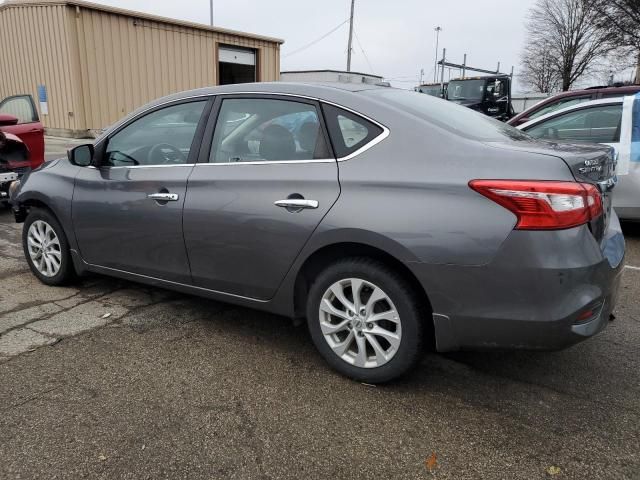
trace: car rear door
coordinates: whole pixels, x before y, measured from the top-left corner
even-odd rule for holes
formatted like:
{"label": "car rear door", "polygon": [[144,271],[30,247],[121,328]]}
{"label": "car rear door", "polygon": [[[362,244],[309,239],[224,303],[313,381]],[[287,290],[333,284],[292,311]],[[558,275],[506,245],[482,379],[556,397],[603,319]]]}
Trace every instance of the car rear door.
{"label": "car rear door", "polygon": [[182,233],[182,216],[187,180],[197,157],[201,138],[212,102],[206,97],[199,97],[163,105],[146,112],[112,133],[96,145],[97,168],[82,168],[76,178],[72,209],[74,228],[81,255],[87,263],[98,266],[190,285],[191,277]]}
{"label": "car rear door", "polygon": [[330,148],[325,125],[318,102],[297,97],[265,95],[224,95],[217,100],[204,136],[200,158],[189,179],[184,211],[184,234],[194,284],[200,287],[246,297],[265,300],[273,296],[296,257],[320,222],[339,196],[338,167]]}
{"label": "car rear door", "polygon": [[18,118],[18,124],[16,125],[3,127],[2,130],[17,136],[21,139],[30,151],[30,164],[32,168],[38,167],[44,160],[44,128],[39,118],[33,99],[30,95],[16,95],[3,99],[0,103],[0,114],[7,114],[12,115]]}
{"label": "car rear door", "polygon": [[619,141],[622,112],[622,102],[613,100],[609,103],[600,103],[570,110],[542,119],[538,122],[533,122],[520,128],[533,137],[550,140],[558,140],[570,142],[605,143],[614,143]]}

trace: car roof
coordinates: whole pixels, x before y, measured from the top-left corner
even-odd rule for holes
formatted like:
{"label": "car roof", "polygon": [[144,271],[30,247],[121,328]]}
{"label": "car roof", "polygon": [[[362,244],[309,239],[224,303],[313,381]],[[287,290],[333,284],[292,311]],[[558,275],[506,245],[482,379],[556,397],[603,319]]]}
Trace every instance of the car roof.
{"label": "car roof", "polygon": [[340,82],[258,82],[256,83],[234,84],[203,88],[181,92],[158,99],[156,102],[163,103],[173,100],[177,100],[194,96],[237,93],[277,93],[298,95],[316,98],[321,98],[330,97],[338,91],[353,92],[391,87],[360,83],[360,84]]}
{"label": "car roof", "polygon": [[516,127],[517,128],[522,130],[526,127],[532,126],[550,118],[572,111],[600,105],[605,105],[622,104],[624,100],[624,95],[619,97],[613,97],[602,99],[588,101],[566,107],[561,109],[555,110],[539,117],[533,119]]}

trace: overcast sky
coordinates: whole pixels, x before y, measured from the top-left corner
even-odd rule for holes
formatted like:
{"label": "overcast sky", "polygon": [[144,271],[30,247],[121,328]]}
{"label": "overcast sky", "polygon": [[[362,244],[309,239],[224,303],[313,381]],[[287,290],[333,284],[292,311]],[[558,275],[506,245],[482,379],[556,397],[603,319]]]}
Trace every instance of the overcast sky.
{"label": "overcast sky", "polygon": [[[465,52],[468,56],[467,64],[482,68],[495,69],[501,61],[501,70],[508,73],[514,65],[517,73],[520,53],[524,42],[524,24],[527,12],[536,0],[356,0],[355,17],[355,33],[352,70],[377,74],[391,80],[395,87],[413,88],[418,80],[421,68],[425,71],[425,82],[433,81],[435,49],[435,26],[441,26],[440,49],[447,48],[447,60],[461,64]],[[318,69],[346,69],[348,23],[344,24],[330,35],[306,49],[299,50],[333,29],[349,18],[350,0],[214,0],[214,24],[221,27],[277,37],[285,40],[282,50],[281,70]],[[168,17],[203,23],[209,23],[209,0],[92,0],[95,2]]]}
{"label": "overcast sky", "polygon": [[[526,14],[535,0],[394,0],[356,0],[355,29],[358,41],[354,41],[352,70],[375,73],[393,80],[394,85],[409,88],[416,84],[421,67],[425,69],[425,81],[432,81],[435,50],[435,25],[441,25],[440,48],[446,47],[448,60],[461,64],[464,52],[468,54],[468,64],[494,70],[500,60],[502,70],[508,72],[513,64],[518,71],[519,54],[524,40],[523,26]],[[216,26],[283,38],[281,70],[314,69],[345,69],[348,31],[348,23],[311,47],[289,55],[330,31],[349,17],[350,0],[303,1],[299,0],[214,0],[214,22]],[[160,1],[156,0],[93,0],[99,3],[175,18],[204,23],[209,22],[209,0]]]}

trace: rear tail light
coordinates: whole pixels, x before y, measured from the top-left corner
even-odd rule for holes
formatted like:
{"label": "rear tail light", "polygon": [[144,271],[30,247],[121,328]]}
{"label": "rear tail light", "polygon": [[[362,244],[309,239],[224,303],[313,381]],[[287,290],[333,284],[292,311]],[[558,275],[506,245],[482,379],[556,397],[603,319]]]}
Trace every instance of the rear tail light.
{"label": "rear tail light", "polygon": [[600,193],[594,185],[583,183],[555,181],[488,180],[474,180],[469,182],[469,186],[476,191],[514,213],[518,219],[515,228],[521,230],[546,230],[570,228],[587,223],[603,213],[603,208]]}

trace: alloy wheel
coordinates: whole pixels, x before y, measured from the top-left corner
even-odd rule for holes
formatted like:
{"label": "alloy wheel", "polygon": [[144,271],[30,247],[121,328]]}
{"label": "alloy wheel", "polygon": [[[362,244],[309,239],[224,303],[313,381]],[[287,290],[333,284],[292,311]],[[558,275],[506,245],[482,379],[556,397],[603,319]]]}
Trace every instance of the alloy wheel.
{"label": "alloy wheel", "polygon": [[322,297],[319,310],[320,326],[325,340],[336,355],[349,364],[363,368],[377,368],[389,362],[397,352],[401,342],[402,333],[400,316],[390,297],[380,288],[374,284],[365,280],[356,278],[347,278],[334,283],[326,291]]}
{"label": "alloy wheel", "polygon": [[36,220],[30,226],[28,231],[27,240],[28,252],[33,264],[41,275],[48,277],[54,277],[60,271],[62,259],[62,253],[59,239],[55,231],[47,222],[40,220]]}

